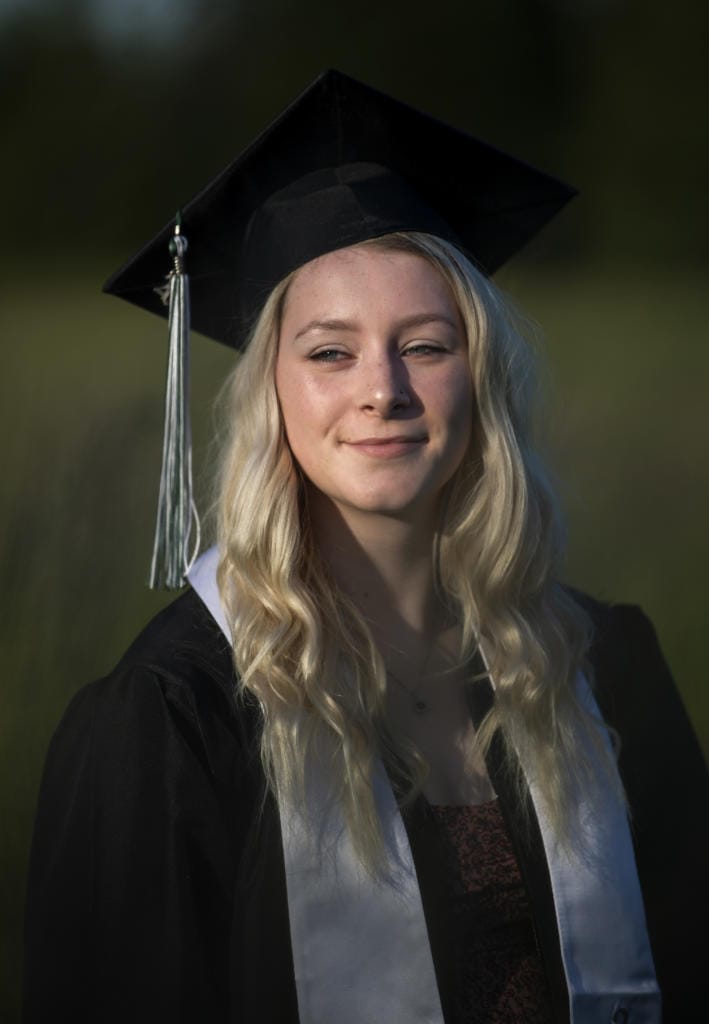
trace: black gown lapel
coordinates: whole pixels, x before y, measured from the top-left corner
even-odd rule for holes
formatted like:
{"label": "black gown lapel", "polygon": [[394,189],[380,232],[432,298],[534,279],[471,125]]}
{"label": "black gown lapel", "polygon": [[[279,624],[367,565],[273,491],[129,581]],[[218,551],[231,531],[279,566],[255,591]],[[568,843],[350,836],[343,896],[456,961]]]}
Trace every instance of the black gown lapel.
{"label": "black gown lapel", "polygon": [[413,805],[401,813],[408,837],[419,886],[443,1016],[446,1021],[453,1020],[456,994],[458,986],[457,969],[457,923],[454,915],[447,885],[445,872],[447,861],[445,850],[439,832],[431,818],[430,810],[425,799],[420,796]]}

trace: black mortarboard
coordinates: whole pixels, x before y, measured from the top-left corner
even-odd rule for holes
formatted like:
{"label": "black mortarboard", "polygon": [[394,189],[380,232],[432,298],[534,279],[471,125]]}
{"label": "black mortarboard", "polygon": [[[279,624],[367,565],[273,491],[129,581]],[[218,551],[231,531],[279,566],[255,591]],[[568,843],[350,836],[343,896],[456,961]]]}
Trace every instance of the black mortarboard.
{"label": "black mortarboard", "polygon": [[[339,72],[325,71],[220,174],[181,209],[182,229],[189,242],[191,327],[205,335],[238,348],[244,342],[245,332],[273,287],[293,269],[324,253],[397,230],[424,230],[457,243],[487,275],[494,273],[575,195],[575,189],[486,144]],[[168,269],[168,246],[174,225],[170,223],[106,283],[103,290],[165,317],[167,311],[158,293]]]}
{"label": "black mortarboard", "polygon": [[182,586],[188,557],[187,548],[193,524],[199,526],[192,498],[188,395],[188,327],[238,349],[270,292],[287,274],[322,254],[395,231],[424,231],[456,243],[486,274],[492,274],[548,222],[575,193],[573,188],[478,140],[332,69],[319,76],[237,159],[183,207],[178,224],[170,223],[106,283],[103,290],[170,319],[170,338],[162,470],[157,522],[150,585]]}

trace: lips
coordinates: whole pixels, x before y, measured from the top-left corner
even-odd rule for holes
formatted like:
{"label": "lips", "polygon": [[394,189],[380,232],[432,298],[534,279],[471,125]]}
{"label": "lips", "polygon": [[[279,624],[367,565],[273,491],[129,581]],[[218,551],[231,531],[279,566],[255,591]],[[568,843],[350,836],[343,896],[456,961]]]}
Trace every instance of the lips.
{"label": "lips", "polygon": [[403,456],[418,450],[427,440],[427,436],[417,435],[413,436],[405,435],[399,435],[391,437],[372,437],[345,442],[349,447],[361,454],[377,458],[394,458]]}

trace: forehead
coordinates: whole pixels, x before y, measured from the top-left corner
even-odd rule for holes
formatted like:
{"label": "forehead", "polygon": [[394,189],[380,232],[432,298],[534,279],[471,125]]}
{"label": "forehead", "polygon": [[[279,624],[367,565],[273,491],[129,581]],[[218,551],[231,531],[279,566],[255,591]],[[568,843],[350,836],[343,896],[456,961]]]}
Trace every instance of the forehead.
{"label": "forehead", "polygon": [[334,251],[307,263],[294,274],[285,297],[283,317],[284,324],[303,317],[337,316],[350,318],[367,313],[430,313],[439,312],[448,316],[458,315],[458,309],[449,285],[441,273],[429,260],[418,254],[368,246],[356,246]]}

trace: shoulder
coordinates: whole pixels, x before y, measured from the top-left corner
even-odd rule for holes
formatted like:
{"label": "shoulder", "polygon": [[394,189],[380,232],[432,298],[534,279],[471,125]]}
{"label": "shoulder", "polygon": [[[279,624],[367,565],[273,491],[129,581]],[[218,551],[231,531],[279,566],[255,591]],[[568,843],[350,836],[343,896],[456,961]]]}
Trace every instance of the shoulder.
{"label": "shoulder", "polygon": [[637,763],[647,773],[647,759],[657,762],[659,752],[671,753],[699,776],[705,771],[703,755],[670,668],[665,658],[653,623],[638,605],[604,602],[574,590],[571,594],[591,618],[593,629],[589,658],[594,692],[605,719],[618,732],[621,742],[621,761],[630,772]]}
{"label": "shoulder", "polygon": [[168,605],[149,622],[129,647],[117,665],[118,670],[134,667],[151,667],[160,672],[192,678],[196,674],[205,674],[217,679],[234,681],[230,646],[214,619],[195,591],[190,588]]}
{"label": "shoulder", "polygon": [[571,596],[585,611],[593,624],[589,657],[593,678],[594,691],[605,715],[612,719],[638,709],[637,702],[641,697],[681,702],[672,675],[663,655],[654,624],[638,605],[603,601],[577,590],[570,590]]}
{"label": "shoulder", "polygon": [[698,749],[696,737],[662,650],[654,624],[639,605],[601,601],[577,591],[572,591],[572,595],[590,617],[592,625],[591,647],[589,651],[593,688],[604,718],[622,733],[633,733],[638,743],[653,744],[663,733],[667,737],[686,735]]}
{"label": "shoulder", "polygon": [[584,592],[568,587],[568,592],[583,609],[591,620],[593,627],[591,654],[594,658],[613,655],[627,656],[636,648],[646,646],[659,650],[659,646],[655,629],[650,619],[639,605],[601,600]]}
{"label": "shoulder", "polygon": [[201,763],[210,774],[232,774],[234,756],[250,756],[256,741],[257,709],[236,699],[236,679],[229,644],[197,595],[189,589],[151,620],[108,675],[82,687],[71,700],[53,737],[52,745],[75,751],[81,750],[93,761],[142,765],[157,760],[160,752],[169,759],[190,757]]}

